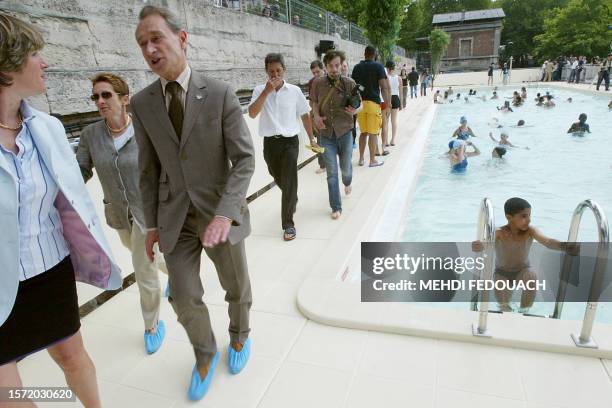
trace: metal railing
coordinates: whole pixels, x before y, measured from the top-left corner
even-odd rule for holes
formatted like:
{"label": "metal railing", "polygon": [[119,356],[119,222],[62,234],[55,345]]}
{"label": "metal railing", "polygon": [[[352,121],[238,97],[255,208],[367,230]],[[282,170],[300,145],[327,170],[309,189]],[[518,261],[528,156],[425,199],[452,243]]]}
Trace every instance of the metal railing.
{"label": "metal railing", "polygon": [[[495,235],[495,226],[492,201],[488,198],[484,198],[481,204],[478,218],[477,235],[476,239],[484,244],[484,268],[480,279],[491,280],[493,276],[493,270]],[[489,305],[489,291],[484,290],[480,292],[480,302],[478,326],[472,325],[472,335],[482,337],[492,337],[487,328],[487,324]]]}
{"label": "metal railing", "polygon": [[[598,233],[599,243],[597,251],[597,258],[595,262],[595,269],[591,285],[580,334],[578,335],[572,333],[571,336],[576,346],[588,348],[597,348],[597,345],[591,335],[596,313],[598,303],[598,299],[601,292],[604,275],[609,249],[609,230],[607,218],[601,207],[595,202],[591,200],[585,200],[578,205],[574,211],[571,222],[567,242],[575,243],[578,235],[581,219],[585,209],[589,208],[594,214],[598,229]],[[572,256],[566,253],[563,262],[563,267],[554,310],[552,318],[560,318],[564,303],[568,280],[572,262]]]}
{"label": "metal railing", "polygon": [[[258,15],[318,32],[338,37],[364,45],[368,43],[364,30],[352,23],[322,8],[302,0],[206,0],[212,5],[242,12]],[[395,46],[395,53],[403,58],[406,54],[404,48]]]}

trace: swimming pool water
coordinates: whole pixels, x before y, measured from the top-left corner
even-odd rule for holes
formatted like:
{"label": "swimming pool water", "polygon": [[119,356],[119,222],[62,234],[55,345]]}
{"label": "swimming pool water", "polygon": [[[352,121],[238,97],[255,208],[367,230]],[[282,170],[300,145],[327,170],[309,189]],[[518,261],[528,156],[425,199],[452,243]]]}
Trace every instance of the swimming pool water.
{"label": "swimming pool water", "polygon": [[[402,237],[403,241],[472,241],[476,235],[476,223],[481,200],[485,197],[492,199],[496,226],[506,224],[502,206],[508,198],[516,196],[526,199],[532,204],[531,224],[546,235],[561,240],[567,239],[571,217],[576,206],[586,198],[598,202],[608,217],[612,217],[612,114],[607,106],[612,94],[595,95],[551,87],[527,87],[528,97],[525,104],[510,113],[502,113],[495,109],[521,87],[499,88],[499,100],[490,100],[492,88],[477,89],[477,95],[486,94],[486,102],[470,96],[470,103],[464,103],[463,96],[468,90],[454,90],[462,93],[462,99],[438,106],[427,144],[414,195],[406,215]],[[451,174],[448,157],[441,156],[448,150],[448,144],[461,116],[465,116],[477,137],[469,139],[482,151],[480,156],[468,158],[469,164],[464,174]],[[492,159],[491,152],[496,145],[488,136],[490,130],[498,140],[500,131],[489,124],[495,116],[505,131],[509,132],[511,143],[528,148],[509,148],[503,159]],[[578,241],[597,241],[597,229],[593,215],[588,210],[583,214]],[[592,133],[579,137],[566,134],[567,130],[580,113],[586,113]],[[553,108],[536,107],[533,99],[538,91],[543,94],[547,91],[552,94],[557,105]],[[563,318],[581,319],[584,312],[584,304],[565,304]],[[597,320],[612,323],[612,309],[609,304],[600,304]],[[531,311],[538,314],[548,314],[554,305],[539,303]],[[525,120],[527,127],[521,128],[514,127],[520,118]],[[571,96],[573,103],[565,102]],[[457,304],[446,307],[461,307]]]}

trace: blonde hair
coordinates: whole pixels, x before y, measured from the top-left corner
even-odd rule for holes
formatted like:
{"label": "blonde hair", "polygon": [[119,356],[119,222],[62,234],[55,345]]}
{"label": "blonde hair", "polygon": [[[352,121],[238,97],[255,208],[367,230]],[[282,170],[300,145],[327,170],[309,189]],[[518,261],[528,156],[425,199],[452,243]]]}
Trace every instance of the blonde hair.
{"label": "blonde hair", "polygon": [[92,86],[96,85],[97,83],[104,82],[109,83],[112,87],[115,92],[120,95],[129,95],[129,89],[128,85],[125,80],[121,77],[117,75],[110,73],[100,73],[91,78]]}
{"label": "blonde hair", "polygon": [[29,23],[7,14],[0,13],[0,87],[8,87],[13,83],[9,73],[18,72],[24,67],[30,54],[40,50],[44,47],[44,41],[40,32],[36,27]]}

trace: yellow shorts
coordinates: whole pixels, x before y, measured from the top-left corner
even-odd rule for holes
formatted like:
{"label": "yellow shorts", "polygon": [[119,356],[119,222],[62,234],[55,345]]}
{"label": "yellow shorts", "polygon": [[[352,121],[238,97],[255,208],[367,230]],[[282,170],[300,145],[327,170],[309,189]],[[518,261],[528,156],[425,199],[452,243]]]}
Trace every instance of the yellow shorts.
{"label": "yellow shorts", "polygon": [[357,118],[361,133],[378,134],[381,128],[382,123],[381,106],[375,102],[366,100],[361,103],[363,103],[363,107],[361,111],[357,113]]}

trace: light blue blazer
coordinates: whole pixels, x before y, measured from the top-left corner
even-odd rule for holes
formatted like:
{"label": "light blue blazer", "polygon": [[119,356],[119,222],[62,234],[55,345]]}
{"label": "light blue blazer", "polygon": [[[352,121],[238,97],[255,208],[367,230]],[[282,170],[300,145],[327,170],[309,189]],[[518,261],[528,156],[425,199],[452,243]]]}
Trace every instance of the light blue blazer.
{"label": "light blue blazer", "polygon": [[[62,222],[64,235],[70,247],[71,260],[75,271],[76,280],[94,285],[103,289],[119,289],[122,284],[120,270],[114,261],[100,222],[85,186],[75,156],[70,147],[62,124],[58,119],[28,107],[35,116],[27,123],[40,157],[57,183],[60,191],[55,202]],[[19,252],[18,197],[17,182],[9,171],[9,163],[0,153],[0,326],[5,322],[13,307],[19,283]]]}

